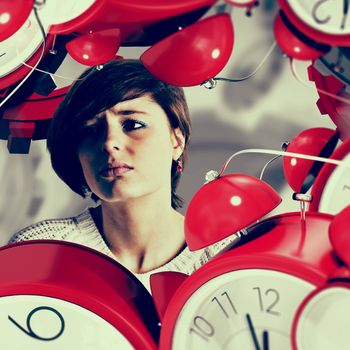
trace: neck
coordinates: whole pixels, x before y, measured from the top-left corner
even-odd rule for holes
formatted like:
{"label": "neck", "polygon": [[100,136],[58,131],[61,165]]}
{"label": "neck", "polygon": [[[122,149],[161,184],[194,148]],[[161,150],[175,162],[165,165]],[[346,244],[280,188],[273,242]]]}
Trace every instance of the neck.
{"label": "neck", "polygon": [[183,249],[185,244],[183,228],[184,224],[184,219],[182,215],[175,210],[168,204],[154,198],[145,197],[130,200],[123,202],[109,202],[101,201],[101,206],[94,209],[94,218],[107,244],[119,262],[133,272],[138,273],[146,272],[154,269],[168,262]]}

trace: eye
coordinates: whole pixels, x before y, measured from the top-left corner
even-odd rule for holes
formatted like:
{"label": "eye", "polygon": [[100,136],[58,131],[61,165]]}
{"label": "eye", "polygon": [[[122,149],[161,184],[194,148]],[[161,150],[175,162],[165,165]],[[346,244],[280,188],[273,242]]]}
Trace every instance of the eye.
{"label": "eye", "polygon": [[86,126],[84,129],[85,134],[89,135],[98,133],[98,131],[102,128],[97,124],[93,124],[95,125]]}
{"label": "eye", "polygon": [[126,119],[122,124],[123,129],[125,132],[129,132],[132,131],[146,127],[146,124],[138,120],[132,119]]}
{"label": "eye", "polygon": [[92,122],[88,122],[86,123],[81,131],[82,137],[84,138],[98,135],[99,134],[103,133],[104,129],[103,123],[100,121],[96,121]]}

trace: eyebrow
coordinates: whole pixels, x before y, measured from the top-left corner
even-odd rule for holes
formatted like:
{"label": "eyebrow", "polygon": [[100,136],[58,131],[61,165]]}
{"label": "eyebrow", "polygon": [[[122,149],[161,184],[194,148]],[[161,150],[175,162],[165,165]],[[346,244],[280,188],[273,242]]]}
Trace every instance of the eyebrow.
{"label": "eyebrow", "polygon": [[125,100],[117,103],[117,104],[110,108],[110,110],[114,112],[115,114],[119,114],[119,112],[125,112],[123,111],[137,113],[147,114],[147,112],[144,112],[141,106],[141,110],[139,110],[140,107],[138,102],[131,100]]}
{"label": "eyebrow", "polygon": [[[130,108],[118,110],[115,110],[113,107],[108,110],[112,111],[114,115],[119,116],[126,116],[134,114],[143,114],[141,115],[146,116],[150,117],[149,113],[143,111]],[[85,121],[84,125],[87,127],[94,125],[104,118],[106,110],[102,112],[97,114],[93,116],[93,117],[86,120]]]}
{"label": "eyebrow", "polygon": [[[129,105],[128,107],[126,104],[125,108],[121,107],[117,108],[113,107],[107,110],[109,110],[113,112],[113,114],[121,116],[126,116],[132,114],[141,114],[146,116],[150,115],[147,112],[133,108]],[[93,124],[94,121],[99,120],[105,116],[105,114],[106,110],[104,111],[99,113],[95,115],[87,121],[89,125]]]}
{"label": "eyebrow", "polygon": [[126,105],[125,107],[121,106],[115,108],[113,107],[109,109],[113,114],[121,116],[125,116],[135,114],[140,114],[146,116],[150,114],[145,111],[137,109],[137,107],[133,108],[133,107],[129,105],[129,106]]}
{"label": "eyebrow", "polygon": [[113,109],[109,109],[115,114],[118,115],[135,114],[146,114],[148,113],[140,110],[130,108],[122,109],[118,109],[116,110],[112,108]]}

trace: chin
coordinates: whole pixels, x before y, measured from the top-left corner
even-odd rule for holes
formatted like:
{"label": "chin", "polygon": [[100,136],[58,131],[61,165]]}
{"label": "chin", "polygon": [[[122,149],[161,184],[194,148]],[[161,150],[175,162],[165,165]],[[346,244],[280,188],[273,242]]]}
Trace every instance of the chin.
{"label": "chin", "polygon": [[115,191],[111,193],[111,192],[106,193],[106,192],[101,193],[101,191],[98,195],[99,198],[103,201],[110,203],[114,203],[126,202],[137,198],[140,197],[140,196],[134,193],[127,193],[124,191]]}
{"label": "chin", "polygon": [[99,186],[94,193],[103,201],[110,203],[118,203],[131,201],[148,197],[148,196],[158,192],[160,189],[162,192],[162,188],[155,186],[146,186],[145,184],[137,186],[137,184],[123,184],[119,182],[114,184],[113,186]]}

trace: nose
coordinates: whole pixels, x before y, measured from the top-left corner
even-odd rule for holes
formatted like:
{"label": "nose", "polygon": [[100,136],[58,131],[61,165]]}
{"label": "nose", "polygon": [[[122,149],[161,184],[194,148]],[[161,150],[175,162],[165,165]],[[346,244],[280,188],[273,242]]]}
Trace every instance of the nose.
{"label": "nose", "polygon": [[108,116],[106,116],[105,121],[106,125],[105,126],[105,137],[102,143],[102,147],[103,151],[104,151],[111,154],[113,152],[122,150],[124,146],[124,140],[125,136],[122,131],[121,127],[119,124],[119,122],[116,117],[112,118]]}

